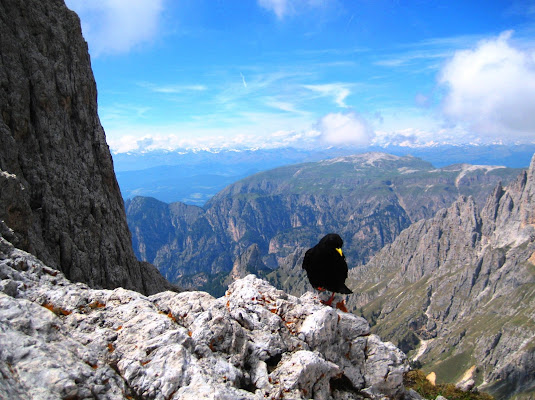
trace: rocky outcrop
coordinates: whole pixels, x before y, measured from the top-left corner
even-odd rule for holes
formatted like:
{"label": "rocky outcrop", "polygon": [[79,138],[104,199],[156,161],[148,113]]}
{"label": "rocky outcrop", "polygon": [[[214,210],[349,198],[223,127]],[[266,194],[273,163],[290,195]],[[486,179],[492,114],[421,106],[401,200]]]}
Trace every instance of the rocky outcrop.
{"label": "rocky outcrop", "polygon": [[82,36],[79,18],[66,7],[62,0],[41,1],[37,0],[5,0],[0,3],[0,154],[0,218],[12,230],[13,240],[17,246],[34,254],[52,267],[60,270],[72,280],[85,282],[92,286],[110,288],[121,286],[147,293],[154,293],[169,286],[154,267],[137,261],[133,252],[122,199],[114,173],[111,157],[97,113],[97,90],[91,68],[87,45]]}
{"label": "rocky outcrop", "polygon": [[404,354],[390,343],[384,343],[370,331],[368,323],[363,318],[322,305],[310,292],[300,298],[291,296],[250,275],[233,283],[224,297],[216,299],[204,292],[164,292],[147,297],[126,289],[98,290],[81,283],[71,283],[59,272],[45,265],[33,256],[15,248],[6,239],[0,238],[0,397],[9,399],[78,398],[122,399],[127,398],[160,399],[261,399],[268,398],[291,399],[380,399],[413,398],[403,387],[402,376],[407,367]]}
{"label": "rocky outcrop", "polygon": [[350,271],[350,285],[356,293],[349,301],[351,307],[358,308],[375,324],[374,331],[398,344],[401,348],[424,365],[427,370],[435,370],[438,380],[470,382],[491,392],[501,399],[532,392],[535,379],[533,336],[533,311],[535,307],[535,224],[533,217],[535,206],[535,156],[528,171],[523,173],[507,187],[497,186],[481,210],[471,197],[462,197],[450,207],[439,212],[434,218],[418,222],[402,232],[395,242],[381,250],[366,266]]}

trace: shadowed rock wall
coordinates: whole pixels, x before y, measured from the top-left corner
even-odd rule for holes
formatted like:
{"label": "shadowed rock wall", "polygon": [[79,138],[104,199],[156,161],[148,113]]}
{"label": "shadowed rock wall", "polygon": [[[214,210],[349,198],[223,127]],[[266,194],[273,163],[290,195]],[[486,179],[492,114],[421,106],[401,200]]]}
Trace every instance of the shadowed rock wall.
{"label": "shadowed rock wall", "polygon": [[108,288],[120,286],[148,293],[161,291],[167,284],[154,267],[136,260],[131,245],[131,238],[126,222],[123,202],[115,176],[111,157],[97,112],[97,89],[91,68],[87,45],[82,36],[79,18],[60,0],[1,0],[0,9],[0,217],[10,229],[2,231],[18,246],[32,253],[73,280],[85,282],[92,286]]}

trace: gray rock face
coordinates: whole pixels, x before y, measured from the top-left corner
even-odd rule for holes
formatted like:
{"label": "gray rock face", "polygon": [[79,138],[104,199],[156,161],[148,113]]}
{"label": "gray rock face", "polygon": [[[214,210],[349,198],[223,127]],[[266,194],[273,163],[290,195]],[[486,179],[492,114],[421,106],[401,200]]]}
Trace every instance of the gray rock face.
{"label": "gray rock face", "polygon": [[535,156],[528,171],[521,173],[518,179],[505,188],[499,185],[490,196],[481,211],[472,198],[462,197],[449,208],[441,211],[432,219],[420,221],[401,233],[394,243],[384,248],[364,267],[350,271],[351,285],[357,294],[350,297],[349,304],[354,307],[362,307],[364,315],[373,319],[375,332],[394,341],[406,352],[416,350],[412,355],[425,365],[428,370],[436,370],[438,379],[449,381],[464,380],[490,391],[500,399],[531,391],[535,381],[533,334],[533,312],[535,305]]}
{"label": "gray rock face", "polygon": [[396,399],[405,395],[401,377],[407,368],[405,356],[400,350],[370,333],[369,325],[363,318],[322,305],[310,292],[299,298],[288,295],[251,275],[232,283],[224,297],[216,299],[204,292],[162,292],[148,297],[126,289],[97,290],[80,283],[71,283],[58,271],[48,267],[33,256],[15,248],[0,236],[0,369],[3,377],[0,381],[0,398],[21,399],[91,398],[108,399],[140,398],[147,399],[258,399],[270,398],[293,399]]}
{"label": "gray rock face", "polygon": [[138,263],[132,249],[121,195],[115,177],[111,157],[97,113],[97,92],[86,44],[82,37],[79,18],[60,0],[40,1],[5,0],[0,3],[0,154],[0,218],[13,232],[13,240],[17,246],[34,254],[52,267],[61,270],[72,280],[86,282],[92,286],[110,288],[121,286],[151,294],[169,287],[153,266]]}
{"label": "gray rock face", "polygon": [[251,274],[259,276],[264,276],[271,271],[263,262],[259,248],[257,244],[253,244],[237,259],[235,261],[231,271],[224,283],[227,285],[231,283],[235,280],[239,279]]}

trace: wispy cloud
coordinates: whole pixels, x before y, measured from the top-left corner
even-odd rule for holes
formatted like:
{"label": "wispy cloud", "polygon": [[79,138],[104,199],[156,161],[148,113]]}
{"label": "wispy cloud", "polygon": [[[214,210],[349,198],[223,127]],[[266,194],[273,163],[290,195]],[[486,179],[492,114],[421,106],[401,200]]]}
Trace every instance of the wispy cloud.
{"label": "wispy cloud", "polygon": [[303,113],[303,111],[298,110],[294,104],[290,102],[280,101],[271,99],[267,99],[266,104],[268,106],[282,111],[294,113]]}
{"label": "wispy cloud", "polygon": [[106,106],[99,106],[99,113],[101,120],[109,122],[117,121],[121,122],[125,120],[134,118],[139,119],[146,118],[148,113],[150,112],[152,108],[147,106],[142,106],[135,104],[123,104],[116,103]]}
{"label": "wispy cloud", "polygon": [[88,42],[93,56],[97,57],[103,54],[119,54],[128,52],[138,45],[152,41],[157,34],[163,10],[164,0],[106,0],[98,1],[76,0],[65,0],[68,7],[75,11],[81,16],[83,33]]}
{"label": "wispy cloud", "polygon": [[316,93],[320,96],[325,97],[331,97],[338,106],[342,108],[349,108],[345,102],[346,98],[352,93],[349,88],[349,84],[339,83],[331,83],[329,84],[303,85],[303,87]]}
{"label": "wispy cloud", "polygon": [[247,88],[247,83],[243,74],[240,71],[240,75],[242,79],[243,86],[246,88]]}
{"label": "wispy cloud", "polygon": [[317,8],[325,6],[326,2],[322,0],[257,0],[259,6],[268,10],[272,12],[276,15],[278,19],[282,19],[288,16],[298,14],[304,10],[313,8]]}
{"label": "wispy cloud", "polygon": [[249,69],[247,80],[241,71],[240,74],[241,80],[239,84],[233,77],[235,73],[230,74],[226,79],[221,79],[218,87],[213,88],[213,95],[212,100],[214,105],[220,109],[231,110],[250,109],[261,108],[266,106],[273,107],[273,100],[294,104],[299,95],[296,91],[299,80],[308,75],[302,71],[284,70],[284,69],[272,71],[270,67],[264,67],[256,66]]}
{"label": "wispy cloud", "polygon": [[262,7],[270,11],[274,12],[279,19],[281,19],[286,15],[291,12],[290,2],[286,0],[258,0],[258,4]]}
{"label": "wispy cloud", "polygon": [[370,49],[365,47],[351,47],[349,48],[329,48],[307,49],[302,49],[295,52],[297,55],[304,56],[353,56],[360,53],[365,53],[370,51]]}
{"label": "wispy cloud", "polygon": [[481,35],[459,35],[457,36],[431,38],[409,43],[399,44],[388,51],[384,54],[379,55],[373,64],[379,66],[390,68],[403,67],[412,67],[426,63],[430,63],[436,66],[440,65],[437,61],[445,60],[453,56],[457,49],[469,47],[483,38]]}
{"label": "wispy cloud", "polygon": [[195,92],[199,92],[206,91],[207,87],[205,85],[195,84],[186,84],[188,85],[179,84],[159,85],[147,82],[138,83],[138,86],[146,88],[156,93],[175,94],[194,91]]}
{"label": "wispy cloud", "polygon": [[378,66],[389,67],[389,68],[405,66],[411,66],[415,64],[424,61],[433,61],[438,60],[445,59],[453,54],[453,50],[449,51],[433,51],[423,52],[425,51],[414,52],[400,53],[388,56],[373,63]]}

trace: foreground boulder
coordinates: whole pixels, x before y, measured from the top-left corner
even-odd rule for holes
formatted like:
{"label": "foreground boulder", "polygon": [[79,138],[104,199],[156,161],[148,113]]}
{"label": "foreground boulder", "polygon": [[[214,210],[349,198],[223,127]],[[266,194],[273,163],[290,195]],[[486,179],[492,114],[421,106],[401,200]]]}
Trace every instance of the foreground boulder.
{"label": "foreground boulder", "polygon": [[407,368],[405,356],[399,349],[371,334],[368,323],[363,318],[324,306],[310,292],[299,298],[290,296],[252,275],[232,283],[224,297],[217,299],[204,292],[164,292],[148,297],[126,289],[97,290],[80,283],[71,283],[58,271],[48,267],[33,256],[14,247],[0,236],[0,374],[0,397],[12,399],[92,398],[111,399],[133,398],[154,399],[261,399],[265,398],[318,399],[402,398],[405,394],[402,377]]}

